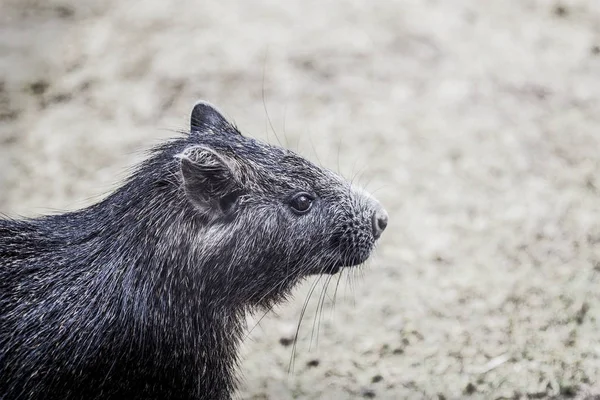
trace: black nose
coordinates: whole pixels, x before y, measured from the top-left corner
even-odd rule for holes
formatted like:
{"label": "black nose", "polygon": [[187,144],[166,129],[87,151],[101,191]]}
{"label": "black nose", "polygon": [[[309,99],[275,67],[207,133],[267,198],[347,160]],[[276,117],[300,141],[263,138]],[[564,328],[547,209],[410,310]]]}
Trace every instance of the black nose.
{"label": "black nose", "polygon": [[372,217],[373,233],[375,239],[379,239],[380,236],[387,226],[388,222],[388,215],[386,211],[381,209],[374,213]]}

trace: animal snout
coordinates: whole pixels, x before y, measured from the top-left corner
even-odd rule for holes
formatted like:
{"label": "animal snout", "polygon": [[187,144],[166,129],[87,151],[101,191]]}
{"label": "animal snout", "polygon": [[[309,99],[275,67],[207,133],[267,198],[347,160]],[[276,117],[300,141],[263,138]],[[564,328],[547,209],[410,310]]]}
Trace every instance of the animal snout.
{"label": "animal snout", "polygon": [[383,208],[379,208],[373,213],[372,220],[373,235],[376,240],[379,239],[382,233],[387,226],[388,222],[388,214]]}

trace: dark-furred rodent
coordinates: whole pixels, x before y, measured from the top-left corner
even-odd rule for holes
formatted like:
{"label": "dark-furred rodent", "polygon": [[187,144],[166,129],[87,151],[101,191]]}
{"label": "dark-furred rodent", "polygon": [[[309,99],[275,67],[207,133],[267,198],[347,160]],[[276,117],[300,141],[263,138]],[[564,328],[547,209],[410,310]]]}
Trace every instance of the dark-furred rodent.
{"label": "dark-furred rodent", "polygon": [[100,202],[82,210],[30,219],[0,219],[0,400],[25,399],[230,399],[236,387],[237,349],[244,333],[246,313],[283,301],[294,285],[311,274],[336,273],[341,267],[359,265],[368,258],[387,223],[387,214],[376,200],[332,172],[311,163],[291,151],[246,138],[211,105],[200,101],[192,111],[190,133],[157,147],[120,188]]}

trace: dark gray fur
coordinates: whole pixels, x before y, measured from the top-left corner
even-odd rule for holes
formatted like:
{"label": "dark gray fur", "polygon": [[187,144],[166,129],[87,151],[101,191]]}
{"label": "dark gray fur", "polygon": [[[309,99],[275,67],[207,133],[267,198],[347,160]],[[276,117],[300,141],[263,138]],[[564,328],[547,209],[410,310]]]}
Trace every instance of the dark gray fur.
{"label": "dark gray fur", "polygon": [[[0,399],[229,399],[236,388],[237,348],[244,330],[246,313],[281,302],[297,282],[312,274],[337,272],[340,267],[360,264],[368,258],[387,220],[385,212],[373,198],[357,190],[334,173],[314,165],[290,151],[244,137],[209,104],[200,102],[193,111],[191,133],[153,149],[149,158],[139,166],[121,188],[97,204],[78,211],[23,220],[0,219]],[[315,197],[310,211],[300,215],[290,207],[291,198],[301,191]]]}

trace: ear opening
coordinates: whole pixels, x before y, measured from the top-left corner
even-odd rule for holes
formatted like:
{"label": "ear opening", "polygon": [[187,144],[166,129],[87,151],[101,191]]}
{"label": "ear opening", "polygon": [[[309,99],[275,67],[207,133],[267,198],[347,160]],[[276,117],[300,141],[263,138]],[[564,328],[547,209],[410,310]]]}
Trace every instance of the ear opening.
{"label": "ear opening", "polygon": [[238,178],[238,172],[234,161],[225,156],[218,153],[212,149],[201,146],[192,146],[177,156],[180,160],[180,170],[186,195],[192,204],[203,213],[210,214],[230,214],[235,210],[239,197],[244,193],[243,188]]}
{"label": "ear opening", "polygon": [[236,209],[239,204],[240,197],[243,195],[243,191],[235,191],[220,198],[219,203],[220,210],[226,215],[230,215],[234,213]]}

